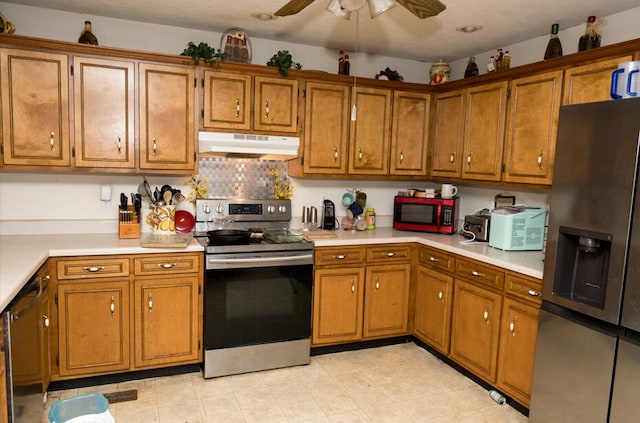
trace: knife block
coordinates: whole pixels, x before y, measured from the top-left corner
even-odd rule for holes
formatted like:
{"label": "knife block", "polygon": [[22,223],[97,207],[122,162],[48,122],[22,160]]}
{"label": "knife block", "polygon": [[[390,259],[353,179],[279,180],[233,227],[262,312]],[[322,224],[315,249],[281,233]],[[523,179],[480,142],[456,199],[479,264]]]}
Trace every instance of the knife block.
{"label": "knife block", "polygon": [[141,228],[140,219],[135,210],[133,206],[129,205],[126,211],[130,213],[131,221],[127,221],[123,216],[121,212],[122,210],[118,209],[118,235],[120,239],[140,239],[140,230]]}

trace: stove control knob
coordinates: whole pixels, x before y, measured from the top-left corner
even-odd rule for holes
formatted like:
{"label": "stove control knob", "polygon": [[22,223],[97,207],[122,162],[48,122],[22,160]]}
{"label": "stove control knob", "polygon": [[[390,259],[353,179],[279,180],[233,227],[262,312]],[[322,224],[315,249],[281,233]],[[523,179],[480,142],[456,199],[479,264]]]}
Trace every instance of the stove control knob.
{"label": "stove control knob", "polygon": [[216,205],[216,213],[220,214],[224,212],[224,208],[220,203],[217,207]]}
{"label": "stove control knob", "polygon": [[276,207],[272,205],[269,205],[267,208],[267,212],[270,214],[272,214],[276,212]]}
{"label": "stove control knob", "polygon": [[282,214],[286,213],[287,209],[286,206],[282,205],[281,204],[278,208],[278,212]]}
{"label": "stove control knob", "polygon": [[211,209],[209,205],[205,204],[206,205],[203,205],[202,209],[205,214],[209,214],[211,211]]}

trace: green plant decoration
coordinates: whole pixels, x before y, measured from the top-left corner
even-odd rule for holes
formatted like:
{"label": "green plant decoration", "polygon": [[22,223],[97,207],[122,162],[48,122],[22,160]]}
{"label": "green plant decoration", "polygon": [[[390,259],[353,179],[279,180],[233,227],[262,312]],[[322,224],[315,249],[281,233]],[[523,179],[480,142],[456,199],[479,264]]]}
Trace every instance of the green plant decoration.
{"label": "green plant decoration", "polygon": [[267,63],[267,66],[277,67],[279,72],[283,77],[287,77],[289,69],[293,68],[299,71],[302,67],[301,63],[293,62],[291,54],[286,50],[282,50],[275,53]]}
{"label": "green plant decoration", "polygon": [[220,61],[224,61],[226,55],[219,49],[215,49],[211,47],[205,42],[201,42],[197,45],[193,42],[189,42],[186,49],[180,54],[183,56],[189,56],[193,59],[195,64],[198,64],[201,59],[204,63],[212,65],[216,65]]}

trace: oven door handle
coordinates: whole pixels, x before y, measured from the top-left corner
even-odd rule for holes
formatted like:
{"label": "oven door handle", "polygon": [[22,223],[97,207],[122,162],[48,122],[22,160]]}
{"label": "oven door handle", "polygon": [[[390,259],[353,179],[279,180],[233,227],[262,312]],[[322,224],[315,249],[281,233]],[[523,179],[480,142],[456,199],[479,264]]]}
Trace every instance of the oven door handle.
{"label": "oven door handle", "polygon": [[255,267],[278,266],[297,264],[312,264],[313,254],[305,254],[307,255],[271,257],[237,258],[219,258],[209,257],[207,261],[207,268],[225,268],[248,267]]}

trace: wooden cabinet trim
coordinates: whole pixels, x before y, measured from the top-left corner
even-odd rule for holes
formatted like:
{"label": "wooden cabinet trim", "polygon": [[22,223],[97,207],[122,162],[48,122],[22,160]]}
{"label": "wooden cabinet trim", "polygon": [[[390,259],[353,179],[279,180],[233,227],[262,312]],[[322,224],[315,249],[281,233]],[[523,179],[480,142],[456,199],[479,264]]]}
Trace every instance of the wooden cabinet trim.
{"label": "wooden cabinet trim", "polygon": [[324,266],[352,264],[360,264],[364,265],[366,254],[364,247],[322,247],[316,249],[314,253],[314,261],[316,266]]}
{"label": "wooden cabinet trim", "polygon": [[130,272],[129,259],[124,257],[104,256],[89,256],[85,257],[79,257],[71,259],[56,259],[57,280],[63,280],[91,279],[98,278],[128,277]]}
{"label": "wooden cabinet trim", "polygon": [[160,254],[138,257],[134,257],[134,276],[155,275],[161,275],[185,273],[196,273],[200,271],[202,264],[202,258],[201,254]]}
{"label": "wooden cabinet trim", "polygon": [[385,244],[384,245],[366,248],[366,263],[394,262],[410,260],[412,256],[412,249],[411,245]]}
{"label": "wooden cabinet trim", "polygon": [[474,283],[490,287],[502,291],[504,287],[504,279],[505,277],[504,270],[490,265],[481,263],[477,261],[458,257],[456,261],[456,277],[460,277]]}
{"label": "wooden cabinet trim", "polygon": [[447,253],[441,250],[424,246],[420,246],[418,257],[420,263],[426,266],[451,273],[455,272],[455,255]]}

